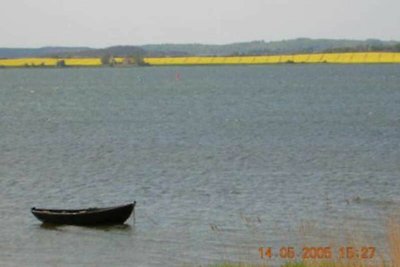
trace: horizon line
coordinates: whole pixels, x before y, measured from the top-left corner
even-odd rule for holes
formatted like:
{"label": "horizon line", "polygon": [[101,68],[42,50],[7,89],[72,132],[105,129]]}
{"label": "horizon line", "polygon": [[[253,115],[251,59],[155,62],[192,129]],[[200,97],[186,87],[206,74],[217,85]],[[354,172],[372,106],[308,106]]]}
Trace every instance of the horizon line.
{"label": "horizon line", "polygon": [[55,48],[75,48],[104,49],[112,47],[120,46],[135,47],[139,47],[155,45],[192,45],[219,46],[248,43],[259,42],[269,43],[291,41],[299,40],[303,39],[316,41],[319,40],[342,41],[359,41],[363,42],[373,40],[384,42],[400,42],[399,40],[391,39],[368,38],[362,39],[340,38],[320,38],[300,37],[295,38],[290,38],[286,39],[274,40],[267,41],[262,39],[256,40],[245,41],[241,41],[222,43],[193,42],[176,42],[178,43],[170,42],[151,43],[139,44],[118,44],[102,46],[75,45],[53,45],[31,46],[33,47],[25,46],[0,46],[0,49],[32,49]]}

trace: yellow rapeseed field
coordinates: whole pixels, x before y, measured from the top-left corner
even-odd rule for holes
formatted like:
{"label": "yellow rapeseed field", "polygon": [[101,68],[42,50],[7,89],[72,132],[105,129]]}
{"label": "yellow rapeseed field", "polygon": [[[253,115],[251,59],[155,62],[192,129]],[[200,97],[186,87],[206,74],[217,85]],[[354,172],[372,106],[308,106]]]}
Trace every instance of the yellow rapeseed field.
{"label": "yellow rapeseed field", "polygon": [[19,58],[15,59],[0,59],[0,67],[38,67],[42,66],[47,67],[56,66],[58,61],[64,60],[66,66],[100,66],[101,62],[100,58],[58,58],[60,59],[52,58]]}
{"label": "yellow rapeseed field", "polygon": [[151,65],[215,65],[228,64],[226,65],[235,64],[266,64],[289,63],[325,63],[348,64],[378,63],[400,63],[400,53],[374,52],[364,52],[362,53],[331,53],[309,54],[285,55],[248,56],[238,57],[195,57],[151,58],[145,58],[144,61]]}
{"label": "yellow rapeseed field", "polygon": [[65,59],[65,62],[66,66],[101,66],[101,59],[99,58],[68,58],[70,59]]}
{"label": "yellow rapeseed field", "polygon": [[19,58],[15,59],[0,59],[0,66],[5,67],[15,67],[34,66],[55,66],[58,60],[59,59],[49,58]]}
{"label": "yellow rapeseed field", "polygon": [[[144,58],[144,62],[154,66],[173,65],[229,65],[252,64],[269,64],[292,63],[323,63],[346,64],[393,63],[400,63],[400,53],[378,52],[360,52],[356,53],[329,53],[307,54],[285,55],[244,56],[226,57],[195,56],[191,57],[174,57],[152,58]],[[47,67],[56,66],[60,60],[64,60],[66,66],[77,67],[97,67],[102,65],[100,58],[62,58],[58,59],[54,58],[19,58],[17,59],[0,59],[0,67],[27,67],[34,66],[38,67],[42,66]],[[123,64],[125,58],[114,58],[115,64]]]}

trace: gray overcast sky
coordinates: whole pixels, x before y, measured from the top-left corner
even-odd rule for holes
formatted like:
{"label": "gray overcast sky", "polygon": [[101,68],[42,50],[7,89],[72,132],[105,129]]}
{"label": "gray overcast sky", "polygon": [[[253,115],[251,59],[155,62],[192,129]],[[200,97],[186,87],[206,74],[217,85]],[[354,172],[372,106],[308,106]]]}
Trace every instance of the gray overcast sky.
{"label": "gray overcast sky", "polygon": [[242,41],[263,40],[270,41],[301,37],[322,38],[346,38],[357,39],[376,38],[388,40],[400,40],[400,0],[140,0],[114,0],[110,1],[96,0],[0,0],[1,7],[0,24],[0,47],[36,47],[52,45],[102,47],[119,44],[134,45],[160,43],[207,43],[218,44]]}

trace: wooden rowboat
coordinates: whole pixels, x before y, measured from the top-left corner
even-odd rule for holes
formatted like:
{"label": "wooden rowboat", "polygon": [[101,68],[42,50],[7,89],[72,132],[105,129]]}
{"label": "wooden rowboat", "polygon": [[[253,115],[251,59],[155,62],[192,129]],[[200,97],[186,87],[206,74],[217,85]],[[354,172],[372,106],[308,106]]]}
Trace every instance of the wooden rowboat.
{"label": "wooden rowboat", "polygon": [[31,211],[35,217],[44,223],[56,224],[73,225],[93,226],[96,225],[105,225],[122,224],[128,219],[135,207],[136,201],[129,204],[119,206],[102,208],[93,208],[74,210],[48,209],[38,209],[34,207],[31,210]]}

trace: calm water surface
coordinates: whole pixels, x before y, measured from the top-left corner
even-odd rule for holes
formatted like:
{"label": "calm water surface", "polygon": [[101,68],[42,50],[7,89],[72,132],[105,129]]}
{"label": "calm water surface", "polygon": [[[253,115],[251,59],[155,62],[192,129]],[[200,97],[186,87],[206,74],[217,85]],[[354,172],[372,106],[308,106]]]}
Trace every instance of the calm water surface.
{"label": "calm water surface", "polygon": [[[378,250],[384,248],[385,221],[390,216],[399,214],[400,194],[400,65],[284,65],[280,66],[224,67],[181,67],[108,69],[0,69],[0,266],[184,266],[189,263],[201,265],[227,260],[259,262],[258,246],[270,246],[277,250],[282,246],[346,244],[348,233],[360,235],[374,243]],[[124,226],[102,228],[64,227],[43,227],[30,213],[30,207],[73,208],[114,205],[133,201],[138,201],[135,224],[131,218]]]}

